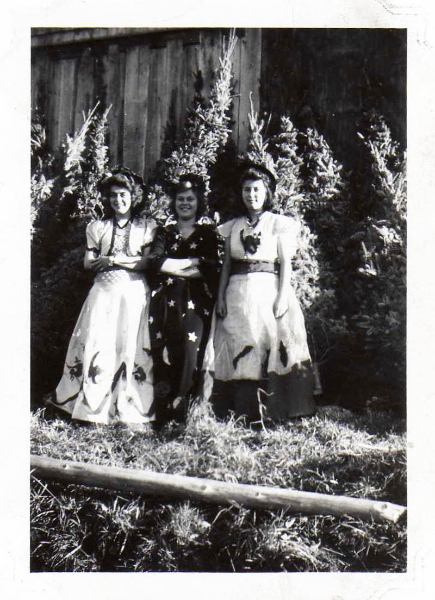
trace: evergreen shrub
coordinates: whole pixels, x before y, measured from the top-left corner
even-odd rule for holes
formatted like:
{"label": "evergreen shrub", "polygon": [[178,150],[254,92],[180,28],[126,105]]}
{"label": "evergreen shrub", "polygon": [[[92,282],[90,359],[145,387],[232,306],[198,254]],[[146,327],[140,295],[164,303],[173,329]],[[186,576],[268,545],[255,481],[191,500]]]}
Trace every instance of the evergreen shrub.
{"label": "evergreen shrub", "polygon": [[92,282],[92,275],[83,269],[83,259],[86,246],[85,229],[88,222],[103,214],[96,184],[108,167],[108,151],[105,141],[109,109],[98,113],[98,105],[85,119],[83,126],[72,137],[68,135],[54,156],[46,151],[44,128],[36,117],[32,130],[32,226],[31,311],[31,371],[32,395],[34,400],[51,391],[60,377],[68,343],[81,307]]}
{"label": "evergreen shrub", "polygon": [[405,398],[406,370],[406,155],[392,138],[391,132],[383,117],[374,111],[367,111],[359,124],[358,138],[359,162],[352,179],[353,213],[349,234],[344,241],[346,261],[343,269],[342,288],[344,292],[344,308],[352,334],[353,352],[361,370],[360,384],[370,387],[373,395],[371,401],[403,410]]}
{"label": "evergreen shrub", "polygon": [[[370,110],[359,123],[356,150],[358,154],[357,167],[350,175],[345,174],[324,137],[313,127],[298,131],[288,116],[281,116],[278,133],[269,141],[266,137],[267,124],[252,109],[249,116],[250,138],[247,151],[242,157],[263,163],[276,173],[277,185],[275,211],[293,217],[299,224],[298,247],[293,263],[293,284],[304,311],[312,356],[319,369],[325,400],[356,407],[372,402],[403,408],[405,388],[406,268],[406,156],[393,138],[384,119]],[[32,237],[32,388],[36,398],[52,390],[60,375],[69,338],[92,279],[83,269],[86,223],[103,215],[96,184],[110,163],[105,139],[109,110],[101,111],[97,106],[86,118],[81,129],[71,137],[67,136],[58,151],[53,154],[48,149],[43,121],[36,114],[32,126],[32,177],[31,181]],[[231,57],[237,42],[233,31],[225,47],[208,102],[200,96],[200,85],[197,78],[194,102],[181,137],[165,145],[171,151],[159,161],[154,179],[149,183],[145,213],[160,222],[167,221],[169,199],[161,182],[174,182],[184,172],[195,172],[206,179],[210,213],[219,222],[233,217],[237,155],[231,140],[232,70]]]}

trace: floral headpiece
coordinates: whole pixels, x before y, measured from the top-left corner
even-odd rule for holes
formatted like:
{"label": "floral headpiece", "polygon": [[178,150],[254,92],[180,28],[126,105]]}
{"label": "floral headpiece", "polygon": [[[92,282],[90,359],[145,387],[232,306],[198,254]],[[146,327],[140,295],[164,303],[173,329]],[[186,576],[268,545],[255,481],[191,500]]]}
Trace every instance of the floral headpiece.
{"label": "floral headpiece", "polygon": [[269,168],[264,165],[265,164],[255,162],[250,160],[243,160],[239,165],[239,183],[248,178],[250,174],[250,171],[255,172],[256,171],[260,173],[265,176],[268,180],[269,184],[272,194],[274,194],[276,189],[277,182],[276,181],[276,176],[274,172],[272,172],[272,166]]}

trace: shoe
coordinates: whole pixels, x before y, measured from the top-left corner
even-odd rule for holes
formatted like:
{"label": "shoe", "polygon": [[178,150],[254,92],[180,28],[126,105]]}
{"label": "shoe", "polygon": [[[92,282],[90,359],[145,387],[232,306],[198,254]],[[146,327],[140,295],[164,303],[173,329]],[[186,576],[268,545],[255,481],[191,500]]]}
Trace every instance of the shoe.
{"label": "shoe", "polygon": [[181,395],[176,397],[172,403],[170,408],[171,418],[176,421],[182,423],[186,422],[188,403],[188,399],[184,396]]}

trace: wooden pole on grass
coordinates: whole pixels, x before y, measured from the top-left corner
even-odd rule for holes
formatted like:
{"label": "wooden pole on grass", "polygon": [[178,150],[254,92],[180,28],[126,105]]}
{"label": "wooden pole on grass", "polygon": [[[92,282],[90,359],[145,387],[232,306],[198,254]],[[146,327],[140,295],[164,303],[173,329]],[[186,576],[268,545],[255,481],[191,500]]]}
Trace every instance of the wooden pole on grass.
{"label": "wooden pole on grass", "polygon": [[166,496],[176,498],[184,498],[218,504],[238,504],[267,510],[286,509],[295,512],[308,514],[341,516],[346,515],[363,519],[385,520],[395,522],[405,513],[406,507],[386,502],[331,495],[246,484],[229,483],[208,479],[114,467],[47,458],[31,455],[31,467],[34,476],[46,479],[52,479],[75,484],[121,491],[128,491],[156,496]]}

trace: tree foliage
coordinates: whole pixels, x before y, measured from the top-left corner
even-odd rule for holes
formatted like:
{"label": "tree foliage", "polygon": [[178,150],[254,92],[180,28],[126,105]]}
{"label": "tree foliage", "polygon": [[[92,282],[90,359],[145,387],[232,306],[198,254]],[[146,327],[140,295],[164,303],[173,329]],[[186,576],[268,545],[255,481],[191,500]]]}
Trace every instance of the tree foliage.
{"label": "tree foliage", "polygon": [[[350,174],[345,174],[324,137],[313,126],[299,131],[287,115],[281,116],[278,133],[271,139],[267,138],[267,122],[259,118],[252,105],[249,116],[250,138],[246,153],[239,157],[231,143],[232,59],[236,39],[233,31],[225,44],[209,99],[202,98],[199,74],[196,81],[194,101],[181,136],[164,147],[171,149],[160,161],[154,177],[148,187],[146,212],[161,222],[167,220],[169,200],[165,184],[176,181],[183,172],[195,172],[206,179],[209,204],[218,220],[232,218],[238,158],[246,158],[263,164],[276,174],[277,182],[274,211],[294,218],[299,225],[298,249],[293,260],[293,284],[304,311],[313,359],[320,367],[324,390],[328,398],[338,402],[345,396],[350,406],[378,398],[390,405],[404,397],[405,382],[406,274],[406,156],[394,140],[385,119],[373,111],[366,112],[358,126],[355,147],[357,168]],[[110,108],[103,111],[97,106],[84,119],[82,127],[73,135],[68,135],[54,154],[48,148],[43,120],[34,114],[31,141],[32,277],[32,385],[36,396],[51,390],[59,376],[69,337],[91,281],[82,264],[85,247],[85,225],[103,214],[96,184],[109,165],[106,134]]]}
{"label": "tree foliage", "polygon": [[276,211],[293,217],[299,224],[298,250],[293,262],[293,284],[305,314],[310,346],[314,360],[318,362],[328,397],[354,406],[374,402],[402,408],[405,386],[406,264],[406,160],[383,118],[371,110],[365,115],[358,132],[360,161],[358,170],[347,177],[325,139],[314,127],[299,132],[287,116],[281,117],[279,133],[270,142],[265,137],[266,124],[252,109],[249,118],[251,134],[246,157],[263,164],[277,174]]}
{"label": "tree foliage", "polygon": [[163,158],[160,165],[160,182],[150,186],[148,191],[149,205],[148,211],[158,222],[167,219],[169,201],[161,182],[169,184],[177,181],[180,176],[185,173],[194,173],[204,178],[206,186],[206,197],[209,193],[210,169],[216,162],[218,156],[226,147],[231,131],[231,120],[230,111],[232,103],[232,57],[237,41],[234,30],[232,30],[219,60],[219,67],[215,72],[214,81],[208,101],[204,101],[197,87],[193,106],[189,113],[185,126],[176,146],[167,158]]}
{"label": "tree foliage", "polygon": [[319,237],[313,226],[313,222],[309,224],[306,214],[311,199],[302,175],[303,159],[300,152],[299,141],[299,133],[288,116],[281,117],[279,133],[269,142],[265,137],[266,122],[259,119],[252,106],[249,120],[251,133],[246,158],[263,164],[276,174],[277,186],[275,197],[275,211],[292,217],[298,224],[297,250],[293,260],[292,284],[304,312],[311,354],[316,364],[316,368],[323,363],[338,343],[338,339],[346,333],[345,322],[338,314],[334,284],[335,280],[330,267],[324,257],[324,252],[319,242]]}
{"label": "tree foliage", "polygon": [[61,368],[69,338],[80,309],[91,283],[91,277],[83,268],[83,258],[85,250],[85,228],[87,223],[102,213],[96,184],[108,167],[108,150],[105,139],[109,109],[99,113],[97,105],[84,119],[82,127],[72,136],[67,134],[55,156],[40,150],[44,148],[45,133],[38,119],[32,129],[32,243],[31,304],[32,326],[31,330],[32,350],[32,390],[36,396],[51,390],[61,373]]}
{"label": "tree foliage", "polygon": [[371,358],[366,368],[369,383],[378,387],[378,398],[394,398],[395,402],[403,402],[405,390],[406,355],[406,155],[392,139],[391,132],[382,116],[373,111],[368,111],[360,124],[358,135],[360,158],[359,168],[353,179],[354,216],[348,237],[344,241],[346,249],[346,262],[344,266],[343,285],[346,295],[345,308],[353,335],[353,341],[361,347],[361,354]]}

